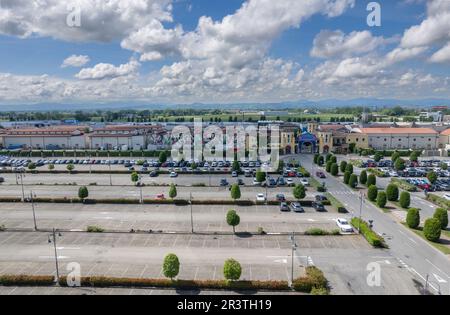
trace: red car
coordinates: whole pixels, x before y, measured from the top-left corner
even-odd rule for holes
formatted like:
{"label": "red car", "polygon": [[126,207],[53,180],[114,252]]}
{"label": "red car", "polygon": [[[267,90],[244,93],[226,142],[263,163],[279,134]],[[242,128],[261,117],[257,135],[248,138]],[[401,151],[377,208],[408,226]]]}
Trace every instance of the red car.
{"label": "red car", "polygon": [[164,194],[160,194],[156,196],[156,200],[165,200],[165,195]]}
{"label": "red car", "polygon": [[326,175],[322,172],[318,172],[317,171],[316,176],[322,179],[325,179],[326,177]]}

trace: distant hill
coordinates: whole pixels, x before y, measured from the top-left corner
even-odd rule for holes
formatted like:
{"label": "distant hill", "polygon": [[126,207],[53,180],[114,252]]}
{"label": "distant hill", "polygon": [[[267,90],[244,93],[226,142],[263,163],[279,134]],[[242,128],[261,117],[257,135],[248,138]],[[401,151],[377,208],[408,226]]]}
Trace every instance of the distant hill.
{"label": "distant hill", "polygon": [[[331,99],[314,101],[306,100],[301,100],[289,102],[269,103],[234,103],[226,104],[226,109],[261,110],[286,109],[303,108],[323,108],[352,106],[379,107],[392,107],[396,106],[415,107],[429,107],[441,105],[445,105],[450,106],[450,100],[446,99],[431,99],[409,100],[388,99],[366,98],[354,99],[345,100]],[[203,103],[181,104],[151,104],[143,102],[130,102],[126,104],[123,102],[113,102],[109,103],[88,103],[84,104],[80,103],[72,104],[41,103],[37,104],[0,104],[0,111],[65,111],[72,111],[81,110],[85,111],[96,110],[124,110],[128,109],[143,110],[152,110],[165,108],[168,109],[185,108],[200,109],[223,109],[225,104],[209,104]]]}

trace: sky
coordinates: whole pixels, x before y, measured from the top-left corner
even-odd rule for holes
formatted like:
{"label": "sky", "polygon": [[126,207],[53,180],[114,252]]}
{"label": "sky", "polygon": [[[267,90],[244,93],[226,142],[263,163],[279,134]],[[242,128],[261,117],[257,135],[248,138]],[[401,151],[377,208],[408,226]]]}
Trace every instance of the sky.
{"label": "sky", "polygon": [[[377,1],[380,10],[367,10],[372,1],[360,0],[95,0],[0,0],[0,104],[75,103],[143,102],[164,104],[274,102],[305,100],[372,98],[407,99],[450,98],[450,0],[391,0]],[[369,25],[367,15],[379,13],[381,25]]]}

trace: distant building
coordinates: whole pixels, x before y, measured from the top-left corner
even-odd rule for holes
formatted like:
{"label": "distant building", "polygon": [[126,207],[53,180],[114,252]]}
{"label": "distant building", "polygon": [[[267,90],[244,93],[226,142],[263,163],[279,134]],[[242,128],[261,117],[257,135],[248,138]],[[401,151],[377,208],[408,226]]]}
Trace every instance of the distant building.
{"label": "distant building", "polygon": [[378,150],[407,150],[411,149],[414,150],[418,149],[425,150],[436,150],[439,146],[439,133],[431,128],[359,128],[361,129],[354,129],[361,134],[367,136],[369,147]]}

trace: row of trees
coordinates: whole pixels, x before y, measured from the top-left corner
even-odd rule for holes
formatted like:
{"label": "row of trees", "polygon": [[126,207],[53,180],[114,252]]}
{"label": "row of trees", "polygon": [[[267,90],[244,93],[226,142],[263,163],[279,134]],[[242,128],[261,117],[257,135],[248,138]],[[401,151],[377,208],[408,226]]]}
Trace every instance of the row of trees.
{"label": "row of trees", "polygon": [[[447,210],[442,208],[437,208],[432,218],[427,219],[424,224],[423,231],[424,237],[428,240],[432,242],[439,242],[441,235],[441,231],[446,229],[448,226],[448,214]],[[412,208],[408,210],[406,221],[407,226],[412,229],[419,229],[421,221],[420,214],[420,209]]]}

